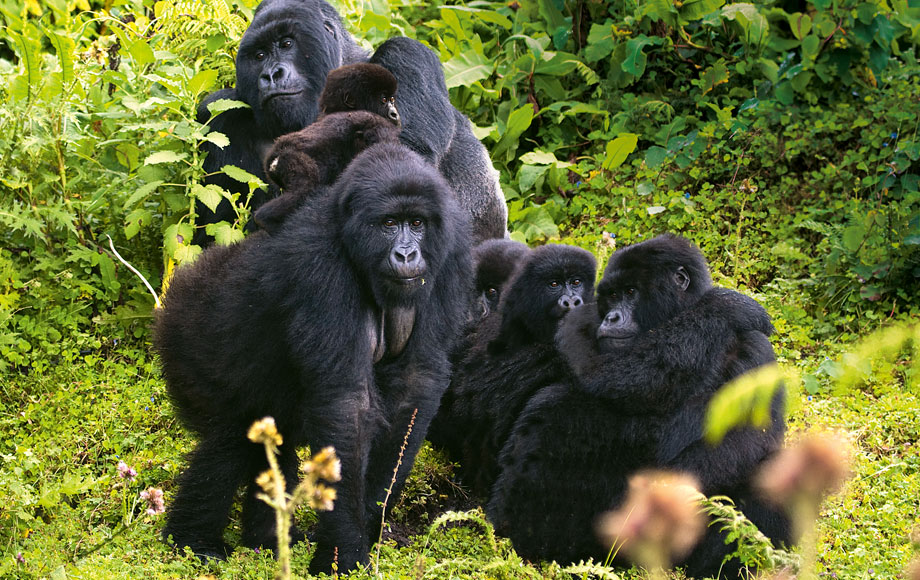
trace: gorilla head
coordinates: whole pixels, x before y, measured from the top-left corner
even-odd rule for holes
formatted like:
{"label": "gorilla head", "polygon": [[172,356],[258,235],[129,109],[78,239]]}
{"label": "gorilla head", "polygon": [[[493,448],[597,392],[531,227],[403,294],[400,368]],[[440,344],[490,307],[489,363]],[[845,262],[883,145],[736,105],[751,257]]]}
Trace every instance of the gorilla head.
{"label": "gorilla head", "polygon": [[533,250],[508,283],[499,306],[502,318],[498,336],[489,343],[489,350],[494,354],[506,349],[533,343],[552,343],[559,321],[571,310],[591,301],[593,292],[596,269],[596,260],[590,252],[573,246],[561,245],[545,245]]}
{"label": "gorilla head", "polygon": [[598,343],[601,351],[629,345],[642,333],[658,326],[694,304],[712,285],[707,263],[699,249],[682,237],[667,234],[617,250],[611,257],[597,290],[598,315],[602,320],[597,332]]}
{"label": "gorilla head", "polygon": [[346,61],[354,60],[361,51],[344,29],[338,14],[325,2],[314,0],[265,0],[257,7],[251,24],[242,37],[236,61],[236,88],[239,98],[251,106],[257,125],[270,135],[278,135],[297,130],[313,122],[319,113],[317,98],[322,90],[328,73]]}
{"label": "gorilla head", "polygon": [[498,238],[484,241],[473,248],[473,256],[476,273],[475,284],[475,310],[480,314],[480,319],[488,316],[497,310],[502,293],[503,287],[530,250],[525,244],[508,239]]}
{"label": "gorilla head", "polygon": [[399,127],[401,122],[396,103],[397,80],[391,72],[379,65],[368,63],[359,63],[344,65],[330,72],[318,104],[323,114],[354,110],[366,110],[377,114]]}

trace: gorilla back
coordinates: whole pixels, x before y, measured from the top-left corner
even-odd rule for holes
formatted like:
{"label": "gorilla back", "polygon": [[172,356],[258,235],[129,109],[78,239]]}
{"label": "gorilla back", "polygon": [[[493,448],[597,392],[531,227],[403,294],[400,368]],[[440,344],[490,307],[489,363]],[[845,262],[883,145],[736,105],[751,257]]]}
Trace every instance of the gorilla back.
{"label": "gorilla back", "polygon": [[415,420],[394,491],[398,494],[448,382],[448,354],[466,314],[471,276],[467,223],[442,177],[415,154],[398,144],[378,144],[359,154],[328,194],[309,199],[276,235],[255,234],[235,246],[210,248],[195,264],[178,269],[155,321],[154,344],[160,355],[169,391],[181,420],[200,437],[169,510],[163,536],[179,546],[190,546],[198,555],[222,557],[227,551],[222,536],[236,488],[249,486],[243,509],[243,542],[250,546],[275,546],[273,515],[256,497],[255,476],[266,467],[262,450],[245,438],[248,425],[267,414],[273,416],[284,439],[279,460],[288,483],[295,482],[297,470],[296,448],[309,443],[314,449],[334,445],[343,465],[334,511],[321,513],[311,572],[330,571],[335,558],[341,571],[366,562],[370,543],[378,535],[383,500],[414,412]]}
{"label": "gorilla back", "polygon": [[[346,31],[336,10],[324,0],[263,0],[241,42],[237,58],[237,85],[210,94],[199,107],[197,119],[229,137],[230,145],[221,149],[209,142],[204,142],[206,181],[246,196],[249,189],[220,172],[223,166],[231,163],[265,180],[262,162],[274,138],[314,123],[319,113],[319,99],[329,72],[342,65],[364,62],[369,58]],[[475,240],[505,236],[507,211],[496,173],[484,147],[473,135],[469,120],[450,103],[440,62],[430,49],[409,38],[392,38],[381,45],[370,61],[389,70],[399,82],[399,115],[404,127],[400,139],[441,171],[471,218]],[[235,213],[228,202],[222,202],[215,213],[198,204],[198,225],[234,219]],[[219,99],[236,99],[246,102],[250,108],[229,110],[212,119],[207,105]],[[278,193],[274,190],[270,193],[258,189],[249,205],[254,210]],[[196,232],[195,243],[206,244],[208,240],[203,227]]]}

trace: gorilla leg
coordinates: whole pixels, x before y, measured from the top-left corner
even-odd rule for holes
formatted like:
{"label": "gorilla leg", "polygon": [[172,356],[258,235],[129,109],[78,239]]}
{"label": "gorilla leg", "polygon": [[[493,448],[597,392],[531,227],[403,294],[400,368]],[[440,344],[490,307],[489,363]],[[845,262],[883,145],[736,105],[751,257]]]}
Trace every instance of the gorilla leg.
{"label": "gorilla leg", "polygon": [[245,474],[251,473],[255,458],[252,451],[258,449],[249,443],[219,433],[209,438],[202,439],[191,455],[189,467],[179,476],[177,493],[167,513],[167,521],[161,534],[165,540],[171,537],[177,547],[189,546],[197,556],[224,558],[230,552],[222,537],[222,533],[228,522],[229,513],[235,494]]}

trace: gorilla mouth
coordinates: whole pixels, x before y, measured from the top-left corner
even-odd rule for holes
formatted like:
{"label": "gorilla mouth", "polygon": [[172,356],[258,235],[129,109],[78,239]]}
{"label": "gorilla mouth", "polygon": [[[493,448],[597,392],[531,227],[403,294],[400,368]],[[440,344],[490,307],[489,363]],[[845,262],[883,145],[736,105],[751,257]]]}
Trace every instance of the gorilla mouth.
{"label": "gorilla mouth", "polygon": [[264,106],[271,101],[277,98],[293,97],[301,94],[303,92],[302,88],[297,90],[283,91],[277,91],[268,95],[263,99],[262,104]]}

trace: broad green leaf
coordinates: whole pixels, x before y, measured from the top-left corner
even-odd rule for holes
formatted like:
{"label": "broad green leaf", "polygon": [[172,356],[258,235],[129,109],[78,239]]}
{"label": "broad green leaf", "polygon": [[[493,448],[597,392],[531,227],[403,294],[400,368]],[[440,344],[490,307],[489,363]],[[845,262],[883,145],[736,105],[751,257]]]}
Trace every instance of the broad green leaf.
{"label": "broad green leaf", "polygon": [[220,245],[229,245],[233,243],[238,242],[244,239],[244,234],[240,229],[234,228],[226,222],[219,222],[214,224],[208,224],[206,227],[206,233],[214,238],[216,243]]}
{"label": "broad green leaf", "polygon": [[506,123],[504,131],[495,147],[492,150],[492,158],[498,160],[503,155],[517,149],[518,141],[521,134],[529,128],[532,122],[534,113],[533,107],[529,104],[525,105],[515,110],[510,114]]}
{"label": "broad green leaf", "polygon": [[651,146],[646,152],[645,161],[647,166],[652,169],[658,168],[666,159],[668,153],[665,148],[658,146]]}
{"label": "broad green leaf", "polygon": [[208,104],[206,109],[211,113],[212,117],[226,111],[241,108],[249,108],[248,104],[242,101],[227,99],[218,99]]}
{"label": "broad green leaf", "polygon": [[525,164],[534,165],[545,165],[557,163],[557,159],[553,153],[539,150],[535,150],[520,157],[520,161]]}
{"label": "broad green leaf", "polygon": [[248,184],[253,189],[266,187],[266,184],[256,176],[236,166],[230,165],[225,165],[221,167],[221,171],[229,177],[239,182]]}
{"label": "broad green leaf", "polygon": [[194,184],[191,189],[191,195],[200,201],[213,212],[216,211],[219,204],[224,197],[224,190],[213,184],[204,185],[198,184]]}
{"label": "broad green leaf", "polygon": [[196,96],[202,93],[209,92],[216,82],[218,77],[218,72],[214,69],[204,69],[195,74],[189,82],[188,88],[192,95]]}
{"label": "broad green leaf", "polygon": [[128,50],[135,62],[141,67],[151,64],[156,60],[154,52],[143,38],[140,38],[128,45]]}
{"label": "broad green leaf", "polygon": [[725,0],[686,0],[679,9],[679,13],[682,20],[686,22],[690,22],[701,19],[711,13],[716,11],[724,4]]}
{"label": "broad green leaf", "polygon": [[453,57],[443,64],[445,79],[448,89],[460,86],[469,86],[473,83],[491,76],[493,64],[482,54],[472,51],[465,51]]}
{"label": "broad green leaf", "polygon": [[187,153],[179,153],[167,150],[165,151],[159,151],[152,154],[145,159],[144,164],[148,165],[164,163],[169,163],[181,161],[187,157]]}
{"label": "broad green leaf", "polygon": [[623,70],[639,78],[644,73],[647,63],[647,57],[643,51],[643,47],[653,44],[656,42],[644,35],[640,35],[627,41],[626,46],[626,58],[620,65]]}
{"label": "broad green leaf", "polygon": [[213,131],[206,134],[203,138],[203,140],[213,143],[216,146],[220,148],[224,148],[228,146],[230,142],[228,137],[223,133],[217,131]]}
{"label": "broad green leaf", "polygon": [[803,40],[810,32],[812,25],[812,19],[806,14],[798,12],[791,14],[787,14],[787,19],[794,36],[799,40]]}
{"label": "broad green leaf", "polygon": [[144,199],[156,190],[164,181],[158,180],[143,185],[134,192],[124,204],[124,208],[129,208]]}
{"label": "broad green leaf", "polygon": [[621,166],[626,159],[636,148],[638,140],[638,134],[628,133],[623,133],[612,141],[608,142],[606,149],[606,156],[602,165],[603,169],[609,170]]}
{"label": "broad green leaf", "polygon": [[593,63],[607,57],[612,53],[615,47],[616,43],[613,36],[613,26],[612,21],[608,19],[604,24],[592,23],[584,53],[586,61]]}
{"label": "broad green leaf", "polygon": [[747,44],[754,46],[759,46],[766,40],[769,27],[769,23],[766,18],[760,13],[754,4],[746,3],[739,3],[726,6],[722,9],[722,14],[724,18],[737,22],[744,32]]}

